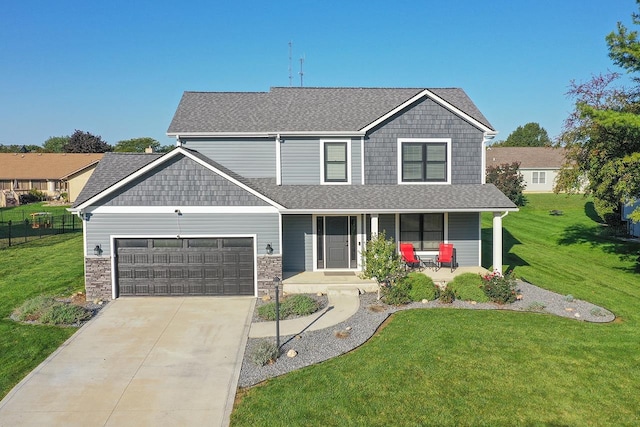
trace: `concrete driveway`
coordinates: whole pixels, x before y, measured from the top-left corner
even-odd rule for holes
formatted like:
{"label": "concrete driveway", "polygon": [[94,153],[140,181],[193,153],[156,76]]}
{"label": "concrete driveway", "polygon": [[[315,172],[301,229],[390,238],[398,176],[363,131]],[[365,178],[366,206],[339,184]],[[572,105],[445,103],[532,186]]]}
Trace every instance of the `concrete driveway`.
{"label": "concrete driveway", "polygon": [[12,390],[0,403],[0,426],[217,426],[228,425],[255,299],[247,297],[157,297],[120,299],[110,302],[97,317],[84,326]]}

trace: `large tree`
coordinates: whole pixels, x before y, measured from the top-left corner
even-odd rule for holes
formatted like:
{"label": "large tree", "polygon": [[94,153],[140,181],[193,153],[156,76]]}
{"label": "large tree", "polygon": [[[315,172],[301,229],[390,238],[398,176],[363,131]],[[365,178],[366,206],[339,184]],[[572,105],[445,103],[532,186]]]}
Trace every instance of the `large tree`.
{"label": "large tree", "polygon": [[[620,203],[631,202],[637,199],[640,193],[640,79],[633,75],[636,87],[626,88],[620,84],[620,75],[616,73],[594,76],[589,82],[580,84],[572,82],[568,94],[576,100],[575,109],[566,120],[560,143],[566,146],[568,162],[560,173],[555,191],[575,191],[580,189],[583,176],[588,179],[587,192],[593,194],[597,213],[609,223],[618,221]],[[640,72],[640,43],[637,31],[629,31],[622,23],[618,23],[617,29],[606,37],[610,56],[615,63],[631,73]],[[633,13],[633,24],[640,25],[640,14]],[[640,221],[640,210],[636,209],[631,217]]]}
{"label": "large tree", "polygon": [[123,140],[116,143],[114,147],[114,152],[133,152],[144,153],[146,148],[150,147],[156,152],[161,149],[160,143],[156,140],[152,138],[148,137],[142,137],[140,138],[135,138],[127,140]]}
{"label": "large tree", "polygon": [[109,144],[102,140],[101,136],[96,136],[88,132],[84,132],[77,129],[71,136],[68,143],[64,145],[63,150],[68,153],[102,153],[112,151],[112,148]]}
{"label": "large tree", "polygon": [[49,137],[43,144],[43,148],[45,152],[54,153],[60,153],[64,152],[63,147],[70,141],[70,136],[66,135],[67,136],[63,136]]}
{"label": "large tree", "polygon": [[537,123],[531,122],[519,127],[509,135],[506,140],[497,142],[493,144],[494,146],[507,147],[534,147],[551,146],[552,142],[548,135],[547,131]]}
{"label": "large tree", "polygon": [[19,153],[38,152],[42,152],[42,147],[35,145],[22,145],[16,144],[6,145],[0,144],[0,153]]}

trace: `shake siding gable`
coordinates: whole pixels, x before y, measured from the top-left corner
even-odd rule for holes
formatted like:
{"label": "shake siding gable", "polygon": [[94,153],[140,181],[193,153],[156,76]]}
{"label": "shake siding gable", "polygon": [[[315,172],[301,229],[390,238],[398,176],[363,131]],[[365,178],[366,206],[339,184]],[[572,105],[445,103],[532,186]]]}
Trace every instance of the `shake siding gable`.
{"label": "shake siding gable", "polygon": [[103,206],[269,206],[266,202],[231,182],[183,155],[178,155],[120,189],[99,204]]}
{"label": "shake siding gable", "polygon": [[276,166],[275,137],[273,138],[222,139],[211,140],[207,139],[187,139],[182,141],[185,148],[195,150],[236,173],[247,178],[274,178],[276,175]]}
{"label": "shake siding gable", "polygon": [[452,144],[450,166],[452,173],[452,184],[480,184],[482,180],[482,146],[483,132],[440,105],[429,99],[423,99],[401,114],[393,117],[371,132],[365,140],[365,184],[398,184],[398,164],[397,147],[399,138],[451,138]]}

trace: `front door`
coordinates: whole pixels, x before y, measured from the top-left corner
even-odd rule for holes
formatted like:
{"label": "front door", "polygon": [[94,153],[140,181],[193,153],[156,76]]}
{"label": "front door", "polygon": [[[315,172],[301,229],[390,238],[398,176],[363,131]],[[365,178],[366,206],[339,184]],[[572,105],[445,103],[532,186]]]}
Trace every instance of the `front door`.
{"label": "front door", "polygon": [[326,256],[327,260],[326,264],[326,268],[349,268],[349,222],[348,224],[349,217],[345,216],[326,216]]}

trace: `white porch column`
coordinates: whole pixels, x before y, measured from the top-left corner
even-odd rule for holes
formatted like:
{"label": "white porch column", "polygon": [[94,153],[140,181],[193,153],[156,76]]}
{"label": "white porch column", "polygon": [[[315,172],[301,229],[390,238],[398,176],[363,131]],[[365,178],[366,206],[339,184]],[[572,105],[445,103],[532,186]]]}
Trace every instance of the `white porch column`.
{"label": "white porch column", "polygon": [[502,240],[502,219],[508,212],[503,215],[499,212],[493,212],[493,270],[502,273],[502,255],[503,251]]}
{"label": "white porch column", "polygon": [[371,214],[371,234],[372,238],[378,234],[379,230],[379,221],[378,214]]}

